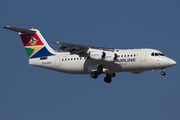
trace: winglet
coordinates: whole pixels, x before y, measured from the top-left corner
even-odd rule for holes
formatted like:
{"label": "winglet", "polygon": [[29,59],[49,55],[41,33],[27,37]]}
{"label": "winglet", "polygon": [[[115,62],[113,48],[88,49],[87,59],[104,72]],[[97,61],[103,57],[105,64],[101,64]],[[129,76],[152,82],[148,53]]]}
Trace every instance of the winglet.
{"label": "winglet", "polygon": [[30,30],[19,28],[12,27],[8,26],[4,26],[6,27],[2,27],[13,31],[20,32],[21,33],[32,34],[36,33],[36,31]]}

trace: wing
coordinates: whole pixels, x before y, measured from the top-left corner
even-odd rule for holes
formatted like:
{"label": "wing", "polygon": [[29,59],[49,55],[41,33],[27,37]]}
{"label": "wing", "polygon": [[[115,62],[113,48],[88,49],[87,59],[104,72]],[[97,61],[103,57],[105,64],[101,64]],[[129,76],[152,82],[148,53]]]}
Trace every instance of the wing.
{"label": "wing", "polygon": [[90,53],[91,52],[97,50],[107,51],[114,52],[114,49],[109,48],[97,47],[91,46],[81,45],[75,44],[65,43],[59,42],[55,42],[55,44],[62,45],[58,48],[61,49],[63,51],[70,52],[72,54],[76,54],[82,56],[80,57],[85,57],[89,55]]}

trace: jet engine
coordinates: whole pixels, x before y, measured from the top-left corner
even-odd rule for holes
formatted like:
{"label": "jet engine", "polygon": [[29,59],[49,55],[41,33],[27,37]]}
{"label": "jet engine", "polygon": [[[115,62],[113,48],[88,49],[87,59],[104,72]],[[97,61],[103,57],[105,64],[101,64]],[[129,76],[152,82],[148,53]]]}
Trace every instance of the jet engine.
{"label": "jet engine", "polygon": [[104,59],[106,61],[111,62],[115,62],[116,61],[118,56],[117,55],[116,53],[107,53]]}
{"label": "jet engine", "polygon": [[90,58],[92,59],[99,60],[103,60],[104,59],[106,55],[105,52],[94,52],[90,54]]}

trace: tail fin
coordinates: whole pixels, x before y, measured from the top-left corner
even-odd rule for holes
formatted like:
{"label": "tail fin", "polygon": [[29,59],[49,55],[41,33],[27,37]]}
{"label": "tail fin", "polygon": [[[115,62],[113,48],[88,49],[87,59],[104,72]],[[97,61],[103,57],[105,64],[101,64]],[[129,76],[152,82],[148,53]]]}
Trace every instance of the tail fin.
{"label": "tail fin", "polygon": [[19,34],[21,38],[26,51],[29,58],[36,58],[50,56],[55,54],[54,51],[48,44],[44,38],[41,34],[39,30],[35,29],[30,29],[30,30],[18,28],[7,26],[6,27],[2,27],[4,28],[18,32],[19,32]]}

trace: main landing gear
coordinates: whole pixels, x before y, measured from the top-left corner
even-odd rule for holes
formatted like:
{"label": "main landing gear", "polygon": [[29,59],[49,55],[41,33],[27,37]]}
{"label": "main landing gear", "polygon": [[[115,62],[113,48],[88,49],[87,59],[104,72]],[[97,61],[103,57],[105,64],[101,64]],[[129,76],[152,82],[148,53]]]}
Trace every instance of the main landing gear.
{"label": "main landing gear", "polygon": [[98,65],[97,67],[97,71],[90,72],[92,73],[90,75],[91,77],[96,79],[98,76],[99,75],[102,73],[103,73],[103,66],[102,65]]}
{"label": "main landing gear", "polygon": [[111,83],[112,79],[110,78],[115,77],[115,73],[111,74],[106,74],[106,78],[105,76],[104,80],[106,83]]}
{"label": "main landing gear", "polygon": [[98,78],[98,72],[96,71],[92,71],[94,72],[91,72],[90,76],[95,79]]}
{"label": "main landing gear", "polygon": [[[91,72],[90,76],[95,79],[99,77],[97,76],[103,73],[103,67],[104,66],[100,65],[97,67],[97,71],[95,71]],[[111,83],[112,79],[112,77],[115,77],[115,73],[111,73],[113,74],[106,74],[106,78],[105,76],[104,80],[106,83]]]}

